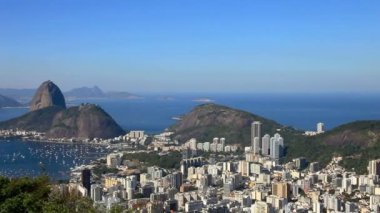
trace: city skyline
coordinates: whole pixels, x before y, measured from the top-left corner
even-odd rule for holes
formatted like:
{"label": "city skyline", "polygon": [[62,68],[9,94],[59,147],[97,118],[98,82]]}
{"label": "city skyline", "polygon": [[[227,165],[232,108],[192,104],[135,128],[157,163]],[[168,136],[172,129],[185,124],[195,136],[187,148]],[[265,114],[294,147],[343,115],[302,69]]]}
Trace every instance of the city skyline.
{"label": "city skyline", "polygon": [[212,2],[196,1],[167,1],[163,2],[147,1],[115,1],[111,3],[102,1],[82,1],[78,2],[66,1],[4,1],[0,7],[0,18],[3,24],[0,36],[0,67],[2,75],[0,82],[0,88],[36,88],[40,82],[50,79],[66,90],[78,87],[96,85],[107,91],[118,90],[137,92],[291,92],[380,92],[380,87],[376,80],[380,78],[379,66],[380,32],[378,25],[380,18],[378,14],[380,3],[375,1],[362,2],[352,1],[339,2],[335,1],[302,2],[296,1],[277,2],[225,1]]}

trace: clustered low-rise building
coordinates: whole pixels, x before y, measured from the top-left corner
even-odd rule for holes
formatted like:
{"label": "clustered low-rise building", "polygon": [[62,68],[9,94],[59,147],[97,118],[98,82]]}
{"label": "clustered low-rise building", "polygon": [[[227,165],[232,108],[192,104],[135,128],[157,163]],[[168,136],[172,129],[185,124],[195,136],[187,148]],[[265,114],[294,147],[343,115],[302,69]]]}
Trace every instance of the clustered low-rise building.
{"label": "clustered low-rise building", "polygon": [[315,135],[323,134],[325,131],[325,127],[324,123],[320,122],[318,123],[317,124],[316,131],[306,131],[305,130],[304,135],[309,136],[317,136]]}
{"label": "clustered low-rise building", "polygon": [[235,152],[238,150],[238,146],[236,145],[226,145],[226,141],[225,138],[221,138],[215,137],[212,143],[208,142],[202,142],[204,143],[199,142],[194,138],[191,139],[182,145],[182,147],[186,149],[202,151],[207,152],[224,152],[228,153],[231,152]]}
{"label": "clustered low-rise building", "polygon": [[133,130],[128,133],[129,134],[124,135],[122,139],[125,141],[133,144],[146,145],[146,141],[148,136],[145,133],[145,131],[139,130]]}

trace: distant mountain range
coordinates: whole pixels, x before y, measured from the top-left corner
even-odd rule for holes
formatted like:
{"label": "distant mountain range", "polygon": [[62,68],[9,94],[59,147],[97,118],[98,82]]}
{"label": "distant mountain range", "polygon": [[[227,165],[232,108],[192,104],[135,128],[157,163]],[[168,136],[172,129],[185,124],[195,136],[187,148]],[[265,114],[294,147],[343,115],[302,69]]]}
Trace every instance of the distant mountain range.
{"label": "distant mountain range", "polygon": [[0,108],[5,107],[18,107],[23,105],[21,104],[15,100],[11,98],[1,95],[0,96]]}
{"label": "distant mountain range", "polygon": [[29,103],[33,97],[36,91],[36,89],[16,89],[0,88],[0,94],[16,100],[21,103]]}
{"label": "distant mountain range", "polygon": [[333,156],[343,156],[342,165],[349,169],[354,168],[357,173],[364,173],[368,164],[368,160],[380,158],[380,121],[358,121],[339,126],[323,134],[312,137],[303,135],[303,131],[295,129],[291,127],[282,125],[272,120],[247,112],[232,108],[210,103],[212,104],[203,104],[196,107],[186,115],[182,116],[178,122],[168,129],[174,132],[174,138],[178,140],[182,143],[192,138],[196,138],[200,141],[211,141],[215,137],[226,137],[226,143],[240,144],[242,146],[250,146],[250,131],[252,121],[262,121],[262,134],[268,134],[272,135],[277,132],[281,134],[285,140],[286,151],[285,161],[289,161],[294,158],[301,157],[305,157],[309,162],[318,161],[323,165],[330,161]]}
{"label": "distant mountain range", "polygon": [[[85,87],[75,88],[69,91],[63,93],[66,99],[78,99],[101,98],[105,98],[126,99],[138,99],[143,97],[128,92],[118,91],[113,91],[105,92],[95,85],[94,87]],[[36,89],[16,89],[0,88],[0,94],[7,97],[14,99],[21,103],[25,104],[29,104],[32,99],[34,94],[36,93]]]}
{"label": "distant mountain range", "polygon": [[77,99],[98,98],[107,98],[128,99],[133,99],[140,98],[142,97],[132,94],[133,93],[123,92],[114,91],[108,92],[103,92],[99,87],[95,86],[93,87],[86,87],[76,88],[64,93],[65,96],[69,99]]}
{"label": "distant mountain range", "polygon": [[99,87],[95,86],[91,88],[89,87],[85,87],[75,88],[69,91],[65,92],[64,93],[65,97],[70,98],[104,98],[105,96],[104,92],[99,88]]}

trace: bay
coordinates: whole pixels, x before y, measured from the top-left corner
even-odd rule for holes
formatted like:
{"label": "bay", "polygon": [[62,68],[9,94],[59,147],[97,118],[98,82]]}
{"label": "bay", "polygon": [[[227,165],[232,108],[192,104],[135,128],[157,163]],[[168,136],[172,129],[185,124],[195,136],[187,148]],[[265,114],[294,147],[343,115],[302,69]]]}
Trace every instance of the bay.
{"label": "bay", "polygon": [[104,147],[85,144],[68,144],[44,142],[25,141],[18,139],[14,139],[10,140],[0,139],[0,176],[14,177],[27,176],[34,177],[42,174],[46,174],[53,180],[64,180],[70,178],[70,168],[84,164],[87,164],[96,159],[105,155],[107,151]]}

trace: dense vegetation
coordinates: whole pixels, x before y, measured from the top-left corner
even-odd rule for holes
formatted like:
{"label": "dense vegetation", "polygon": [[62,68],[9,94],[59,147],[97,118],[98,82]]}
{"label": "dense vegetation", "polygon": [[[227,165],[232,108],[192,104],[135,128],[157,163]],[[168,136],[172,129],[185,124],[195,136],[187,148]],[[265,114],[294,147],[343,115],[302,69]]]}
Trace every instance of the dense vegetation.
{"label": "dense vegetation", "polygon": [[44,213],[53,213],[86,212],[96,212],[92,205],[92,203],[90,199],[77,196],[60,194],[52,190],[52,187],[47,176],[42,176],[34,179],[26,177],[22,178],[12,179],[0,177],[0,213],[6,213],[15,212],[20,213],[24,212],[37,213],[43,212]]}
{"label": "dense vegetation", "polygon": [[162,168],[171,169],[178,169],[180,166],[180,162],[182,158],[182,156],[180,152],[171,152],[166,155],[161,156],[157,153],[156,152],[152,153],[143,153],[125,154],[123,157],[124,160],[136,160],[140,162],[144,163],[145,166],[154,166],[154,165],[158,166]]}
{"label": "dense vegetation", "polygon": [[379,138],[380,134],[380,121],[361,121],[359,122],[353,122],[338,127],[321,135],[313,137],[309,137],[292,135],[284,135],[286,142],[286,156],[285,160],[289,161],[293,158],[302,156],[306,158],[309,162],[314,161],[318,161],[324,166],[330,161],[333,156],[339,156],[344,157],[340,164],[347,169],[352,170],[360,174],[363,174],[367,172],[368,161],[371,160],[380,158],[380,142]]}

